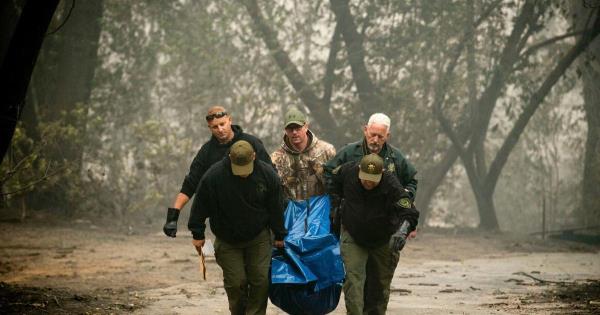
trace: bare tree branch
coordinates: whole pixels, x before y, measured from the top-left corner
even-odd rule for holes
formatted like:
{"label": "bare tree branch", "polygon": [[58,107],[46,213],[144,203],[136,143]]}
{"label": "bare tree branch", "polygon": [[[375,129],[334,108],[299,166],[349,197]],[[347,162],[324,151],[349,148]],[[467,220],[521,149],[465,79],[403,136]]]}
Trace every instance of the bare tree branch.
{"label": "bare tree branch", "polygon": [[[488,6],[474,22],[472,26],[466,29],[458,41],[458,44],[451,50],[450,61],[444,72],[438,75],[439,80],[436,87],[436,94],[432,106],[435,116],[445,122],[443,124],[449,125],[444,116],[442,109],[447,90],[447,83],[452,75],[458,59],[466,44],[473,38],[475,30],[487,19],[502,2],[502,0],[496,0]],[[420,205],[424,213],[423,220],[425,220],[428,206],[435,191],[459,156],[458,147],[453,142],[445,152],[441,162],[432,169],[426,171],[426,176],[432,184],[422,187],[421,192],[417,197]],[[461,144],[468,141],[471,131],[471,125],[468,123],[469,111],[465,110],[462,114],[460,119],[461,123],[456,127],[457,132],[451,131],[453,135],[449,138],[458,140],[457,142]],[[463,151],[463,157],[467,153]]]}
{"label": "bare tree branch", "polygon": [[[474,32],[477,27],[490,16],[493,11],[502,1],[497,0],[488,7],[474,23],[472,28],[465,31],[459,40],[458,44],[453,48],[450,54],[450,61],[446,67],[443,74],[439,76],[434,102],[432,106],[434,113],[438,119],[444,131],[456,147],[456,151],[462,159],[468,159],[463,143],[458,136],[447,119],[443,116],[442,106],[447,93],[447,86],[450,79],[453,74],[459,58],[467,42],[474,36]],[[470,127],[465,124],[466,129]]]}
{"label": "bare tree branch", "polygon": [[516,18],[513,29],[503,49],[499,62],[495,67],[489,84],[484,91],[478,101],[476,107],[477,112],[475,117],[473,117],[472,137],[469,146],[471,150],[478,152],[486,152],[481,148],[477,149],[476,146],[483,146],[491,116],[506,80],[518,56],[518,45],[523,39],[522,35],[534,13],[534,1],[527,0],[524,4],[520,14]]}
{"label": "bare tree branch", "polygon": [[502,2],[502,0],[496,0],[487,7],[483,12],[479,18],[475,21],[473,25],[473,29],[475,29],[484,21],[488,18],[491,14]]}
{"label": "bare tree branch", "polygon": [[328,59],[326,66],[326,70],[323,79],[323,94],[322,101],[325,107],[329,107],[330,106],[333,87],[333,83],[335,78],[335,74],[334,72],[336,65],[336,60],[337,54],[340,48],[341,32],[340,28],[342,27],[337,22],[331,41],[329,54]]}
{"label": "bare tree branch", "polygon": [[33,151],[27,155],[22,158],[16,165],[9,170],[7,172],[4,177],[0,179],[0,185],[4,183],[9,180],[9,179],[20,171],[25,163],[27,161],[35,155],[38,154],[41,150],[42,146],[36,146],[38,147],[34,147]]}
{"label": "bare tree branch", "polygon": [[256,0],[240,0],[247,10],[254,24],[254,27],[257,33],[263,40],[277,64],[295,90],[302,101],[314,114],[313,116],[323,130],[330,130],[336,126],[335,121],[329,111],[329,107],[325,107],[313,90],[299,71],[295,64],[291,60],[288,54],[283,49],[278,41],[276,31],[269,26],[264,19]]}
{"label": "bare tree branch", "polygon": [[585,34],[576,45],[572,47],[569,51],[560,61],[552,71],[546,78],[541,86],[532,96],[529,102],[515,123],[497,154],[491,165],[485,182],[488,190],[493,191],[501,171],[507,160],[510,153],[516,144],[532,116],[542,103],[545,97],[550,91],[555,84],[579,55],[586,50],[589,45],[600,33],[600,14],[597,14],[596,22],[590,31]]}
{"label": "bare tree branch", "polygon": [[536,51],[542,48],[567,38],[580,35],[585,33],[588,30],[578,30],[580,31],[576,31],[568,33],[548,39],[541,42],[533,45],[526,50],[520,55],[520,59],[525,59]]}
{"label": "bare tree branch", "polygon": [[58,169],[51,173],[49,173],[50,167],[50,165],[48,165],[45,170],[43,176],[29,183],[25,186],[17,190],[9,192],[0,192],[0,196],[5,196],[19,194],[19,193],[27,191],[29,188],[33,187],[39,183],[48,180],[49,178],[58,174],[67,168],[68,167],[63,167]]}
{"label": "bare tree branch", "polygon": [[[468,135],[464,137],[465,141],[470,138],[467,149],[448,120],[444,116],[442,110],[442,104],[445,98],[446,87],[457,63],[462,50],[467,42],[469,32],[465,35],[450,55],[450,60],[444,74],[440,77],[433,106],[434,113],[444,132],[449,138],[462,161],[477,201],[482,226],[493,228],[498,228],[498,224],[490,194],[484,188],[483,182],[486,171],[482,169],[478,172],[476,168],[474,157],[478,158],[478,164],[484,167],[485,163],[483,156],[479,157],[473,155],[478,154],[485,154],[483,143],[486,136],[489,120],[497,99],[501,94],[502,88],[509,74],[509,70],[517,60],[519,43],[523,42],[523,35],[534,12],[534,2],[529,0],[524,4],[520,14],[516,17],[513,29],[503,49],[500,60],[493,70],[490,82],[472,109],[471,124],[465,124],[456,129],[460,131],[467,130]],[[482,19],[478,18],[476,23],[481,23]],[[464,112],[469,112],[468,105]],[[475,32],[473,27],[471,32]]]}
{"label": "bare tree branch", "polygon": [[335,14],[337,22],[340,26],[353,76],[353,80],[357,89],[362,109],[363,118],[366,118],[366,114],[381,107],[382,100],[373,82],[370,77],[364,61],[365,55],[362,37],[358,32],[349,8],[348,0],[330,0],[332,10]]}

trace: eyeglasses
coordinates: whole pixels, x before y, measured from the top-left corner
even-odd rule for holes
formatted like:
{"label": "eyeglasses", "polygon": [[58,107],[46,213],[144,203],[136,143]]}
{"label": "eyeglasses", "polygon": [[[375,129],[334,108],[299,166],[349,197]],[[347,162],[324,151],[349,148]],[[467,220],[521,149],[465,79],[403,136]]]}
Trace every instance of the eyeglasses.
{"label": "eyeglasses", "polygon": [[228,115],[228,113],[224,111],[220,111],[222,112],[218,112],[208,115],[205,117],[207,121],[210,121],[216,118],[221,118]]}

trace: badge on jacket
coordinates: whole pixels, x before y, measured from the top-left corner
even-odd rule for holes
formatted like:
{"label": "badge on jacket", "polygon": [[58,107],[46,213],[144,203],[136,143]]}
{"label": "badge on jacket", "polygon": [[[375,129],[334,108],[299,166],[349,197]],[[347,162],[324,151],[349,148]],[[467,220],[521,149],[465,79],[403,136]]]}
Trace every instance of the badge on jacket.
{"label": "badge on jacket", "polygon": [[387,168],[388,168],[388,171],[392,173],[396,172],[395,171],[395,165],[394,163],[390,163]]}
{"label": "badge on jacket", "polygon": [[409,198],[401,198],[397,203],[397,205],[403,208],[411,208],[411,203]]}

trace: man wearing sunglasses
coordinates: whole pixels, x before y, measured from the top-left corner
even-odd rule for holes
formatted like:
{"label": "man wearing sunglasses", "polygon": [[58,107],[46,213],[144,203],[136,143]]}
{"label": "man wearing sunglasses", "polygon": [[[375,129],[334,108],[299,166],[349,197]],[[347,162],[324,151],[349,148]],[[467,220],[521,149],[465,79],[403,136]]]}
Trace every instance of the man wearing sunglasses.
{"label": "man wearing sunglasses", "polygon": [[191,164],[190,169],[184,180],[180,191],[178,194],[172,207],[168,209],[166,222],[163,228],[164,233],[168,236],[172,237],[176,237],[178,217],[181,209],[185,206],[195,193],[200,180],[206,171],[215,163],[223,159],[229,151],[232,144],[240,140],[244,140],[251,144],[256,154],[256,159],[261,160],[272,166],[270,156],[266,151],[260,139],[244,132],[240,126],[232,124],[232,116],[221,106],[214,106],[209,109],[205,118],[208,126],[212,134],[211,138],[201,147]]}

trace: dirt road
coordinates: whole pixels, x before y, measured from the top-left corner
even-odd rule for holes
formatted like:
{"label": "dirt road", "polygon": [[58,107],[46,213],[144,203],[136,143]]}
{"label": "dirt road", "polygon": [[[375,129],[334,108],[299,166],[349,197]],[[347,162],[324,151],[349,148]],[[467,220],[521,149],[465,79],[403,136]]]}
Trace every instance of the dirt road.
{"label": "dirt road", "polygon": [[[2,313],[35,314],[112,314],[228,314],[226,297],[222,285],[221,271],[210,256],[207,261],[208,281],[201,280],[198,257],[192,247],[190,235],[183,230],[176,239],[166,238],[158,228],[109,230],[86,221],[79,220],[58,226],[44,226],[43,222],[17,223],[0,222],[0,309]],[[437,314],[562,314],[566,313],[589,314],[600,311],[600,248],[559,241],[526,240],[499,234],[460,234],[426,231],[410,242],[404,250],[392,284],[392,293],[388,313]],[[334,314],[345,314],[343,296]],[[268,314],[284,314],[275,307],[269,305]]]}

